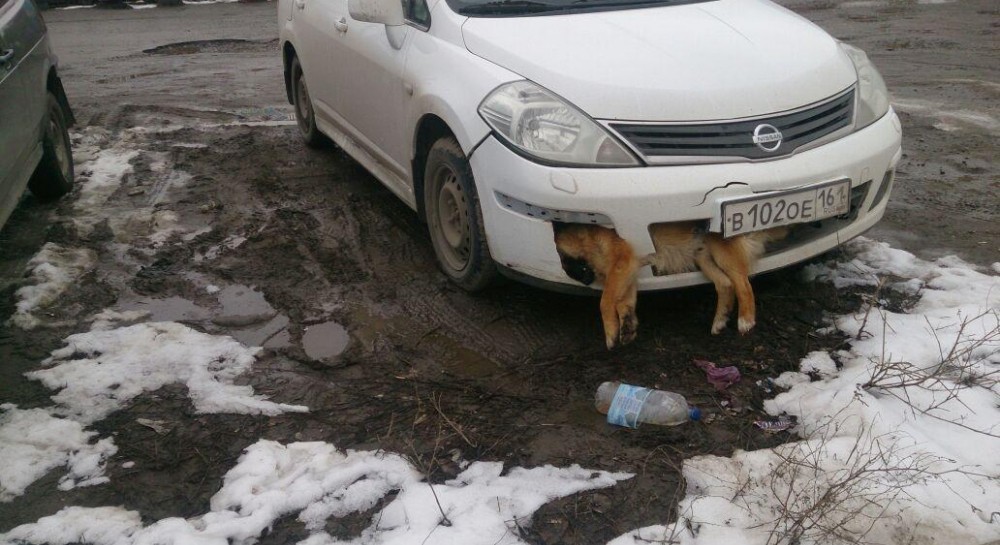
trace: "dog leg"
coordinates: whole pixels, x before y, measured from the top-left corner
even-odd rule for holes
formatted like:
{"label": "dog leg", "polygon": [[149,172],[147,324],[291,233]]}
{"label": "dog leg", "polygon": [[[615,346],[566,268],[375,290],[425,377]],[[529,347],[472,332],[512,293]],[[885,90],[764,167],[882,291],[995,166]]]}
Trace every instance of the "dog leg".
{"label": "dog leg", "polygon": [[700,269],[714,284],[717,294],[717,302],[716,311],[711,330],[712,335],[717,335],[724,329],[735,300],[735,294],[732,282],[723,270],[716,265],[707,249],[703,248],[695,256],[695,260]]}
{"label": "dog leg", "polygon": [[637,274],[640,262],[636,259],[629,246],[620,246],[612,257],[612,263],[605,280],[601,303],[602,318],[605,328],[606,343],[609,349],[632,342],[635,338],[638,322],[635,311],[637,295]]}
{"label": "dog leg", "polygon": [[738,329],[741,334],[746,334],[756,326],[756,320],[755,297],[751,285],[747,276],[740,277],[740,283],[734,285],[739,303],[739,308]]}
{"label": "dog leg", "polygon": [[609,350],[613,349],[616,345],[619,339],[620,323],[618,318],[617,307],[612,293],[606,288],[601,297],[600,308],[605,335],[606,345]]}
{"label": "dog leg", "polygon": [[706,244],[716,265],[722,270],[732,283],[739,306],[738,330],[742,334],[748,333],[755,325],[755,298],[749,279],[749,272],[752,258],[745,240],[741,237],[726,239],[712,236],[706,239]]}
{"label": "dog leg", "polygon": [[637,293],[637,283],[635,279],[635,273],[632,273],[632,278],[618,302],[616,308],[620,321],[620,340],[623,345],[632,342],[635,338],[637,333],[638,321],[636,313]]}

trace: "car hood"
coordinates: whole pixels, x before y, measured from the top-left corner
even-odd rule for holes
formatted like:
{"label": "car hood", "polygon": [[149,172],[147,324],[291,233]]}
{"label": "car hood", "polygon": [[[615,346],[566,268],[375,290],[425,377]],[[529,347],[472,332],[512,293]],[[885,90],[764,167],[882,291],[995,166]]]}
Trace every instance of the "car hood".
{"label": "car hood", "polygon": [[559,15],[501,18],[469,18],[463,26],[463,38],[469,51],[556,92],[595,118],[610,120],[659,121],[693,121],[734,119],[778,112],[814,103],[845,89],[856,81],[855,68],[834,39],[810,22],[781,7],[762,0],[721,0],[709,2],[651,8]]}

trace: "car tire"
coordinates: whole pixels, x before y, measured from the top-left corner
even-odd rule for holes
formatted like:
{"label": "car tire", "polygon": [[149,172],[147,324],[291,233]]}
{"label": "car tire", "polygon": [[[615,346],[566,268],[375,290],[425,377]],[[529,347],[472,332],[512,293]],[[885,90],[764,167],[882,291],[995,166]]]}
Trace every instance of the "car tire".
{"label": "car tire", "polygon": [[327,146],[330,141],[316,128],[315,115],[312,102],[301,65],[297,57],[293,57],[291,67],[291,78],[292,94],[295,117],[299,131],[306,145],[313,148],[321,148]]}
{"label": "car tire", "polygon": [[490,253],[474,178],[468,162],[455,138],[447,137],[438,140],[430,149],[426,161],[424,181],[424,202],[428,228],[439,266],[452,282],[469,292],[481,291],[494,284],[498,276],[498,269]]}
{"label": "car tire", "polygon": [[43,155],[40,162],[29,180],[28,186],[31,192],[41,201],[52,201],[71,191],[74,179],[74,169],[71,144],[65,113],[56,97],[50,91],[47,95],[48,113],[43,141]]}

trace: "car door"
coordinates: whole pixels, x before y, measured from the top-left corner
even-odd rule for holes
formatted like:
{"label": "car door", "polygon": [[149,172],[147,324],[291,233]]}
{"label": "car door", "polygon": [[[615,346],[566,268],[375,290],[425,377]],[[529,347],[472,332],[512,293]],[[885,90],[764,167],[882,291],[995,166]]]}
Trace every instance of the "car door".
{"label": "car door", "polygon": [[[38,99],[32,96],[32,90],[27,88],[33,81],[33,60],[32,51],[41,39],[44,31],[39,22],[32,19],[38,17],[30,0],[0,0],[0,151],[0,222],[4,221],[18,200],[40,154],[40,139],[41,118],[45,112],[39,113]],[[40,91],[44,92],[44,81]]]}
{"label": "car door", "polygon": [[347,0],[292,0],[292,11],[291,16],[295,30],[295,46],[305,77],[314,109],[320,118],[329,122],[334,112],[338,111],[337,98],[341,91],[342,80],[338,75],[338,68],[345,60],[340,56],[341,50],[335,46],[340,38],[342,25],[348,16]]}
{"label": "car door", "polygon": [[[408,163],[410,159],[412,136],[405,125],[404,102],[413,89],[404,84],[403,73],[407,51],[412,40],[411,33],[421,31],[409,25],[388,29],[385,25],[354,20],[348,16],[342,23],[348,24],[333,45],[334,55],[343,61],[335,66],[338,90],[337,112],[347,125],[347,130],[375,154],[377,159],[399,179],[394,182],[407,186],[394,188],[397,192],[412,193]],[[394,33],[392,41],[388,35]]]}

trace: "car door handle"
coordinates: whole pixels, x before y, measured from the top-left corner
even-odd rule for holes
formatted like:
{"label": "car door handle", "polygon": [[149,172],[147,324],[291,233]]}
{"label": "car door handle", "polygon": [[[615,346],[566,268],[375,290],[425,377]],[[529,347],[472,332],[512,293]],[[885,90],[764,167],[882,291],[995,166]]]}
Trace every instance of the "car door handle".
{"label": "car door handle", "polygon": [[348,25],[345,17],[341,17],[340,19],[334,22],[334,26],[336,30],[342,33],[346,33],[348,29]]}
{"label": "car door handle", "polygon": [[0,65],[5,65],[9,63],[13,59],[14,55],[14,49],[7,49],[0,52]]}
{"label": "car door handle", "polygon": [[300,10],[304,10],[305,6],[305,0],[295,0],[294,4],[296,8]]}

